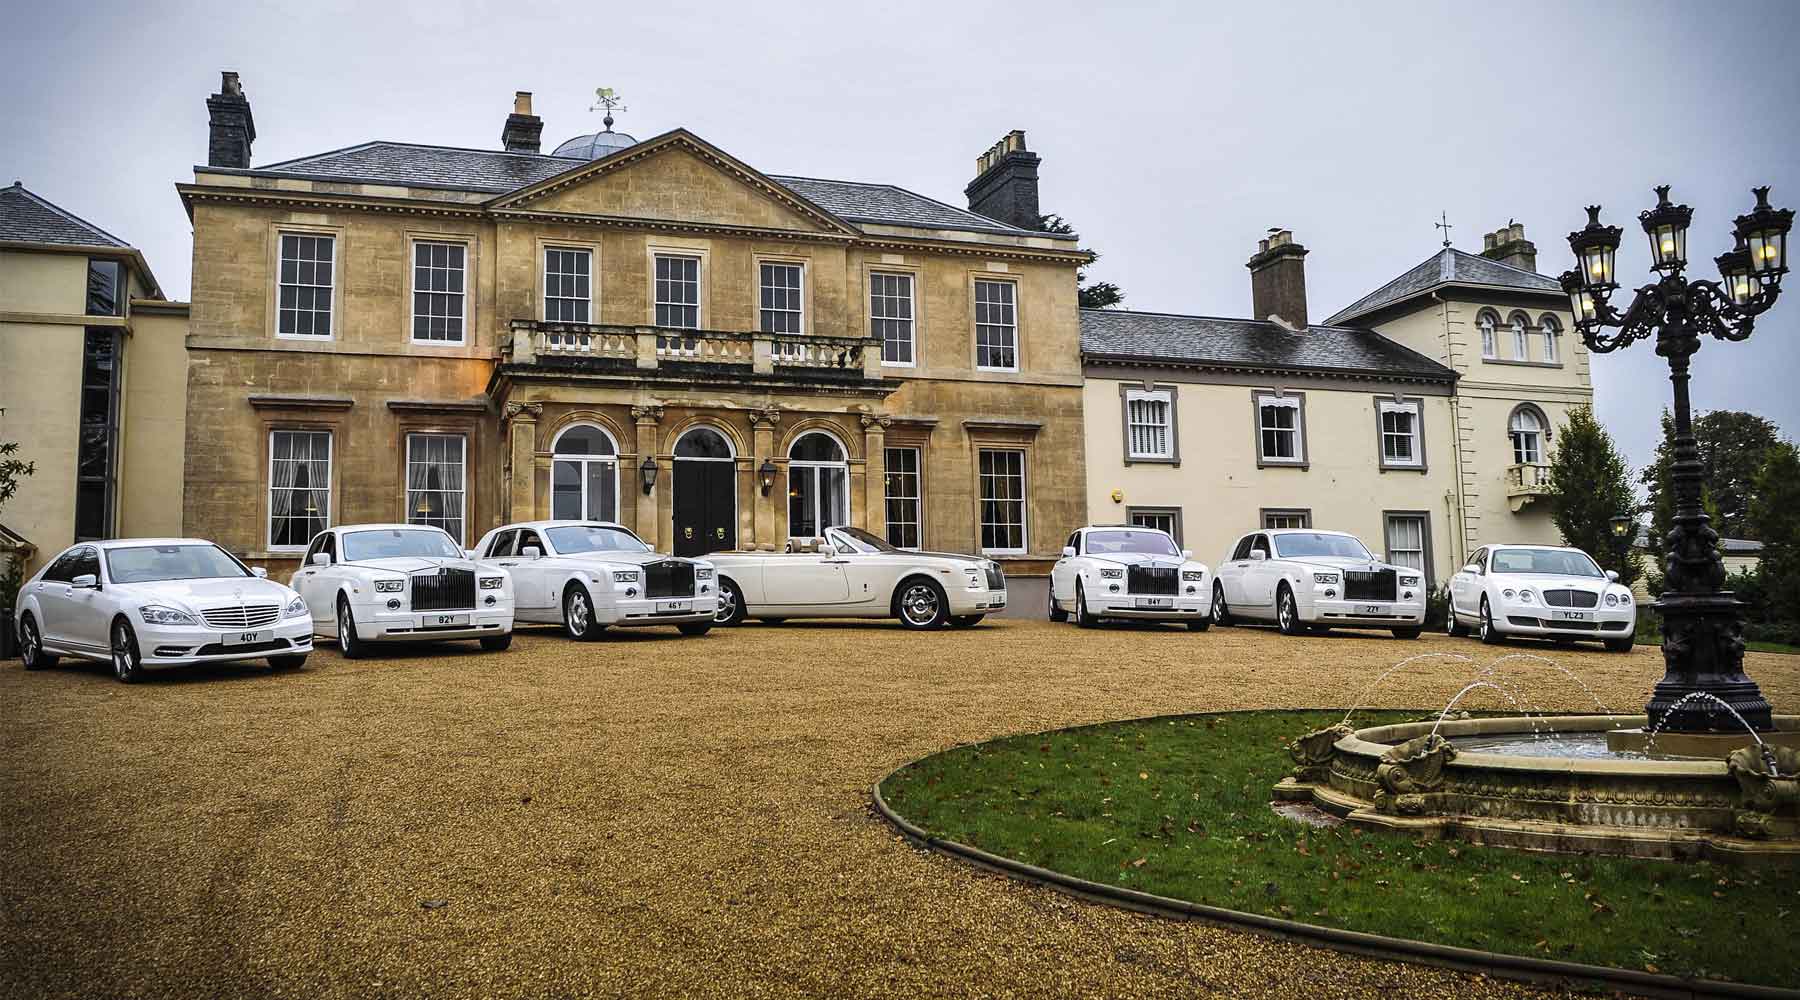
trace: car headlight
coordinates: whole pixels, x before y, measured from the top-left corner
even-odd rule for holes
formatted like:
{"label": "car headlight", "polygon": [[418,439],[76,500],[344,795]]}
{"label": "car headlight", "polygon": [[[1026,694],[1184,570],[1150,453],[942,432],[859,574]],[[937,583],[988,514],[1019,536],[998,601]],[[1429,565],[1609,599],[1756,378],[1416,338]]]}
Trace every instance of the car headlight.
{"label": "car headlight", "polygon": [[303,617],[309,615],[309,610],[303,598],[297,596],[288,603],[283,612],[283,618]]}
{"label": "car headlight", "polygon": [[1181,576],[1184,581],[1200,581],[1204,579],[1205,575],[1205,570],[1183,570]]}
{"label": "car headlight", "polygon": [[1628,593],[1619,595],[1619,602],[1621,606],[1628,606],[1632,605],[1634,599],[1632,594]]}
{"label": "car headlight", "polygon": [[144,622],[148,624],[171,625],[195,625],[198,621],[190,614],[167,606],[153,605],[147,605],[140,608],[139,613]]}
{"label": "car headlight", "polygon": [[1524,604],[1530,604],[1534,603],[1534,597],[1532,591],[1526,589],[1519,591],[1518,600]]}
{"label": "car headlight", "polygon": [[634,570],[618,570],[613,572],[612,576],[614,583],[634,583],[638,581],[639,577],[638,571]]}
{"label": "car headlight", "polygon": [[1619,603],[1618,595],[1613,593],[1609,593],[1605,595],[1605,602],[1608,607],[1617,607]]}
{"label": "car headlight", "polygon": [[1400,586],[1411,587],[1417,587],[1420,582],[1420,577],[1416,575],[1401,576],[1399,580]]}
{"label": "car headlight", "polygon": [[1502,593],[1503,598],[1509,600],[1515,599],[1516,595],[1516,591],[1509,589],[1504,589]]}
{"label": "car headlight", "polygon": [[695,567],[695,578],[698,580],[710,580],[714,578],[715,574],[714,568],[708,567]]}
{"label": "car headlight", "polygon": [[1124,578],[1124,570],[1121,568],[1101,568],[1099,571],[1100,578],[1116,580]]}
{"label": "car headlight", "polygon": [[377,579],[373,582],[374,592],[381,593],[401,592],[405,589],[405,579]]}
{"label": "car headlight", "polygon": [[483,577],[479,579],[479,585],[482,590],[494,590],[501,589],[504,584],[504,577],[497,576],[493,577]]}
{"label": "car headlight", "polygon": [[1336,573],[1314,573],[1313,577],[1315,584],[1322,585],[1335,585],[1340,581]]}

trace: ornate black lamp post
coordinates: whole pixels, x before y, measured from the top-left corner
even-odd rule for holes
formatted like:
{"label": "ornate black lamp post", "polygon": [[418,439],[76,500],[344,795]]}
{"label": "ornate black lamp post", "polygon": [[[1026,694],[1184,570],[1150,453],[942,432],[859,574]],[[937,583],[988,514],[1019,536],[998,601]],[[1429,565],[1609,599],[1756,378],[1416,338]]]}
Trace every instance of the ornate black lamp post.
{"label": "ornate black lamp post", "polygon": [[1666,672],[1645,708],[1651,726],[1683,732],[1740,730],[1740,725],[1719,703],[1727,704],[1753,728],[1772,729],[1771,709],[1756,684],[1743,673],[1742,604],[1721,589],[1726,577],[1715,533],[1701,504],[1703,471],[1691,425],[1688,366],[1704,335],[1737,342],[1751,336],[1755,317],[1774,305],[1785,266],[1785,241],[1794,212],[1770,208],[1767,187],[1755,188],[1755,209],[1735,220],[1735,249],[1715,259],[1723,281],[1685,280],[1686,237],[1693,210],[1668,201],[1669,186],[1657,187],[1658,205],[1640,215],[1659,280],[1638,289],[1631,304],[1622,314],[1608,304],[1617,286],[1613,266],[1621,230],[1599,223],[1600,206],[1588,207],[1589,225],[1568,237],[1579,267],[1560,276],[1561,285],[1570,298],[1576,324],[1589,350],[1605,354],[1654,335],[1657,354],[1668,359],[1674,395],[1674,449],[1671,478],[1675,501],[1674,526],[1666,538],[1665,591],[1653,607],[1661,616]]}

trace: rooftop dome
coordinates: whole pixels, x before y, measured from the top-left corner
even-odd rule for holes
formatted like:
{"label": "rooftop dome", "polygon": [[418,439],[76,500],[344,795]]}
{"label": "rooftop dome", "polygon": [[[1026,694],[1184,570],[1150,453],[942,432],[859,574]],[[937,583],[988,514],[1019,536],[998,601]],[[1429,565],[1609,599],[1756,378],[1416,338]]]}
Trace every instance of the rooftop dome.
{"label": "rooftop dome", "polygon": [[613,132],[609,129],[601,132],[578,136],[560,144],[553,152],[555,156],[596,160],[636,144],[638,140],[629,134]]}

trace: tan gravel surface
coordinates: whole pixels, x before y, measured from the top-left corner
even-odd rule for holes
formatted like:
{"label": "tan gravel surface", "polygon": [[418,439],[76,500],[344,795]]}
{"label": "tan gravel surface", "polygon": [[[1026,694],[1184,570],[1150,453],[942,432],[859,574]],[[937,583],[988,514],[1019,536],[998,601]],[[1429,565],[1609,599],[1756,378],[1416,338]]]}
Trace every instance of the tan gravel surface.
{"label": "tan gravel surface", "polygon": [[[969,631],[917,636],[886,624],[751,626],[694,640],[641,632],[581,646],[548,632],[523,634],[509,653],[430,647],[354,663],[320,652],[301,673],[269,674],[256,665],[159,675],[133,688],[114,683],[98,664],[27,674],[15,661],[0,668],[0,994],[12,997],[1119,996],[1524,996],[1520,986],[1360,959],[1220,928],[1150,919],[984,875],[906,845],[868,811],[869,785],[896,765],[964,741],[1119,718],[1232,708],[1344,706],[1382,669],[1407,655],[1446,649],[1489,660],[1495,652],[1465,640],[1362,637],[1285,639],[1264,630],[1083,632],[1042,622],[1004,621]],[[1613,705],[1637,706],[1661,671],[1658,654],[1555,651]],[[1460,685],[1463,667],[1428,660],[1396,673],[1374,698],[1381,706],[1435,707]],[[1548,668],[1523,660],[1507,667],[1545,709],[1583,709],[1592,701]],[[1793,658],[1752,654],[1752,670],[1778,705],[1799,702]]]}

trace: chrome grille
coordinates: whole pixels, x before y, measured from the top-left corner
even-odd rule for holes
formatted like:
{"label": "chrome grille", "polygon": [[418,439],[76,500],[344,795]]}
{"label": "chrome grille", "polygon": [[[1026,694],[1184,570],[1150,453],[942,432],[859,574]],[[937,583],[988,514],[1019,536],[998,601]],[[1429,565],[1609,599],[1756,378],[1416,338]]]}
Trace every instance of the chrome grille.
{"label": "chrome grille", "polygon": [[645,565],[645,597],[653,598],[692,597],[695,592],[694,566],[691,562],[664,561]]}
{"label": "chrome grille", "polygon": [[201,612],[204,622],[210,627],[231,631],[253,630],[273,623],[279,619],[281,609],[279,605],[265,605],[257,604],[206,609]]}
{"label": "chrome grille", "polygon": [[472,571],[445,567],[432,572],[415,574],[411,577],[412,599],[412,611],[473,610],[475,606],[475,576]]}
{"label": "chrome grille", "polygon": [[1363,571],[1349,570],[1345,572],[1344,599],[1351,600],[1395,601],[1397,592],[1397,580],[1395,571],[1390,569],[1382,569],[1374,571]]}
{"label": "chrome grille", "polygon": [[1128,593],[1135,595],[1174,595],[1178,593],[1179,569],[1168,567],[1148,567],[1135,565],[1128,568]]}
{"label": "chrome grille", "polygon": [[1544,590],[1543,597],[1546,604],[1555,607],[1592,608],[1598,606],[1599,595],[1591,591],[1568,589]]}

